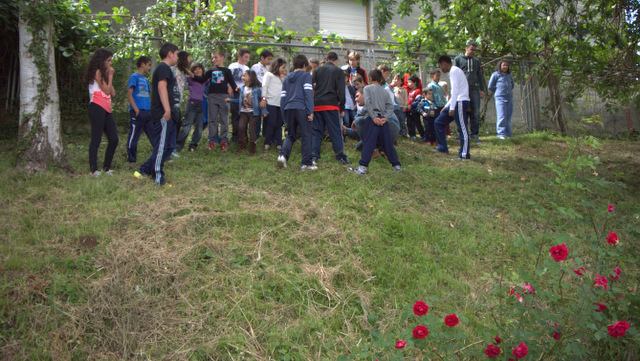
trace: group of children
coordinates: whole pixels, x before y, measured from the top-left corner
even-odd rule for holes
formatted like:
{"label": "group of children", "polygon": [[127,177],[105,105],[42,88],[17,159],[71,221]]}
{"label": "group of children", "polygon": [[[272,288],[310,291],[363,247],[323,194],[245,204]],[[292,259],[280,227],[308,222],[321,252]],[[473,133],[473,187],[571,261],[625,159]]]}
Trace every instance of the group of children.
{"label": "group of children", "polygon": [[[279,150],[278,164],[285,167],[295,141],[301,139],[301,170],[315,170],[319,156],[318,135],[329,128],[343,130],[336,144],[336,134],[330,134],[337,159],[345,164],[350,163],[342,151],[344,136],[359,138],[362,155],[358,167],[348,169],[359,174],[366,174],[368,164],[375,152],[383,153],[396,171],[402,171],[394,146],[399,135],[416,140],[416,128],[422,142],[436,146],[436,120],[447,103],[447,82],[440,82],[440,69],[431,70],[431,82],[423,89],[419,77],[395,75],[391,83],[386,83],[392,71],[384,64],[368,73],[359,65],[360,55],[353,51],[348,57],[349,65],[337,69],[337,55],[331,52],[323,63],[300,55],[294,58],[290,73],[283,58],[275,59],[270,50],[262,50],[258,63],[249,68],[250,50],[239,48],[237,61],[225,67],[225,52],[217,49],[211,53],[213,66],[206,71],[202,63],[192,63],[189,54],[166,42],[160,49],[161,62],[153,72],[151,85],[145,77],[151,69],[151,59],[143,56],[136,60],[137,70],[129,79],[127,93],[131,123],[127,144],[127,162],[137,162],[137,142],[144,131],[153,147],[152,155],[133,173],[136,178],[150,177],[159,185],[165,184],[163,165],[172,155],[177,158],[191,132],[190,152],[196,150],[203,134],[203,126],[207,125],[208,149],[225,151],[230,141],[238,143],[240,152],[255,154],[260,133],[264,135],[264,150],[274,146]],[[103,131],[107,132],[108,144],[103,170],[111,175],[111,163],[118,141],[109,100],[115,93],[111,85],[113,71],[110,65],[112,53],[100,48],[91,59],[86,78],[92,99],[89,112],[92,123],[92,139],[90,147],[90,168],[93,175],[100,175],[96,163],[97,148]],[[312,75],[334,74],[338,69],[344,77],[344,88],[335,82],[329,83]],[[180,111],[181,97],[187,88],[190,94],[185,101],[184,123]],[[337,126],[333,123],[333,111],[340,114]],[[229,112],[231,116],[232,134],[229,138]],[[285,123],[286,139],[282,140],[282,127]]]}

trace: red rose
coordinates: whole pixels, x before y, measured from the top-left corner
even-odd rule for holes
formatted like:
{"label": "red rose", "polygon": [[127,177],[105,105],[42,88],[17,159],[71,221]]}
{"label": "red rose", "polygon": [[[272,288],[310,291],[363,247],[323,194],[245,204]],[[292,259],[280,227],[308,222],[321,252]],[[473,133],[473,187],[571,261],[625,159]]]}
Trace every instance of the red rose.
{"label": "red rose", "polygon": [[609,232],[609,234],[606,238],[607,242],[611,245],[615,245],[618,244],[619,240],[617,233],[613,232]]}
{"label": "red rose", "polygon": [[528,284],[525,284],[523,287],[523,292],[526,294],[534,294],[535,292],[535,290],[532,285]]}
{"label": "red rose", "polygon": [[496,336],[494,338],[496,344],[500,344],[502,340],[498,337],[498,334],[496,334]]}
{"label": "red rose", "polygon": [[458,317],[454,314],[450,314],[445,317],[445,325],[449,327],[453,327],[457,325],[459,322]]}
{"label": "red rose", "polygon": [[596,278],[593,284],[597,286],[595,287],[604,287],[605,292],[606,291],[608,287],[608,280],[603,276],[598,275],[600,274],[596,274]]}
{"label": "red rose", "polygon": [[612,280],[616,280],[619,279],[621,272],[620,268],[619,267],[615,267],[615,271],[614,271],[616,275],[615,276],[611,274],[609,276]]}
{"label": "red rose", "polygon": [[556,340],[559,340],[560,339],[560,335],[562,335],[556,331],[555,330],[552,337]]}
{"label": "red rose", "polygon": [[521,342],[521,344],[516,347],[512,352],[512,355],[514,355],[517,361],[517,359],[519,359],[523,358],[527,355],[528,351],[528,348],[526,344],[523,343],[525,342]]}
{"label": "red rose", "polygon": [[586,272],[585,268],[584,267],[580,267],[580,268],[576,270],[577,269],[573,269],[573,272],[578,275],[580,276],[584,276],[585,275],[581,272]]}
{"label": "red rose", "polygon": [[629,324],[625,321],[618,321],[612,325],[608,326],[609,335],[615,338],[621,337],[625,335],[627,330],[630,328]]}
{"label": "red rose", "polygon": [[607,306],[605,304],[601,303],[593,303],[599,307],[597,310],[594,311],[598,312],[605,311],[603,310],[607,309]]}
{"label": "red rose", "polygon": [[418,301],[414,304],[413,308],[414,314],[416,314],[418,316],[422,316],[426,314],[429,310],[429,308],[427,304],[423,301]]}
{"label": "red rose", "polygon": [[489,358],[493,358],[497,357],[500,353],[500,348],[496,346],[488,344],[486,349],[485,352],[485,353]]}
{"label": "red rose", "polygon": [[401,349],[405,347],[406,343],[407,342],[403,341],[400,340],[396,342],[395,347],[397,349]]}
{"label": "red rose", "polygon": [[565,244],[561,244],[561,245],[552,246],[550,249],[550,253],[553,259],[557,262],[558,262],[562,261],[566,259],[568,255],[568,250]]}
{"label": "red rose", "polygon": [[413,337],[419,339],[424,339],[427,335],[428,337],[429,332],[426,326],[418,325],[413,331]]}
{"label": "red rose", "polygon": [[611,203],[608,207],[608,212],[614,212],[614,205],[612,204]]}

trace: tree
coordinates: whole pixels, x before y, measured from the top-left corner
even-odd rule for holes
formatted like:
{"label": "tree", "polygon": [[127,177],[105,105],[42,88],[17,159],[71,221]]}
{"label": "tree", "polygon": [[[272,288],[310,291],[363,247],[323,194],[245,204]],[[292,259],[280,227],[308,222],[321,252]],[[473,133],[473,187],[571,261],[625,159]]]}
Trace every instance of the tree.
{"label": "tree", "polygon": [[53,23],[53,18],[56,8],[53,0],[24,0],[19,4],[20,70],[20,143],[17,167],[32,172],[44,172],[50,162],[62,162],[64,158],[64,153],[61,130],[61,123],[54,54]]}
{"label": "tree", "polygon": [[[475,39],[481,46],[481,57],[514,57],[535,62],[535,66],[529,68],[527,76],[532,82],[539,78],[549,88],[551,95],[548,110],[556,130],[564,135],[568,130],[567,121],[563,113],[563,104],[571,101],[587,88],[595,88],[608,105],[614,107],[628,104],[638,94],[637,67],[638,61],[637,48],[639,36],[637,17],[630,21],[626,19],[627,14],[638,11],[638,3],[630,0],[597,0],[585,2],[542,0],[535,2],[528,0],[506,2],[502,0],[437,0],[379,0],[375,8],[379,27],[384,27],[390,22],[393,14],[389,9],[395,9],[402,16],[409,16],[417,7],[421,11],[419,27],[411,33],[397,28],[393,33],[394,39],[401,44],[395,48],[401,52],[401,59],[410,60],[412,51],[425,51],[436,55],[460,51],[468,39]],[[561,81],[568,75],[572,77],[570,82]],[[413,48],[407,49],[406,44],[411,44]],[[620,87],[620,82],[628,86]]]}

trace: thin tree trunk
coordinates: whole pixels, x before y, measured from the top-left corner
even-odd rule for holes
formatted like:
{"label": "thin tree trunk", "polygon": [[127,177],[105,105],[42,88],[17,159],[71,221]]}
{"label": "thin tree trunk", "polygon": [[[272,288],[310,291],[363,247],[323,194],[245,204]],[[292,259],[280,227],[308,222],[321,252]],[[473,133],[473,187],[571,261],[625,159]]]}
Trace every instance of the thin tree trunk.
{"label": "thin tree trunk", "polygon": [[554,74],[552,70],[549,70],[547,77],[548,81],[547,82],[550,94],[550,102],[555,131],[563,135],[567,135],[567,128],[566,121],[564,116],[563,107],[563,103],[560,88],[560,78]]}
{"label": "thin tree trunk", "polygon": [[[44,54],[35,54],[28,49],[34,38],[30,30],[30,25],[23,18],[21,10],[19,24],[20,84],[20,151],[18,156],[17,167],[31,172],[41,172],[46,170],[50,162],[64,162],[64,152],[62,138],[58,88],[57,87],[53,40],[52,35],[53,23],[52,21],[42,29],[44,40],[38,48]],[[40,73],[35,61],[37,55],[43,55],[48,63],[48,70]],[[46,96],[39,96],[38,85],[49,83],[43,91]],[[50,77],[48,83],[46,77]]]}

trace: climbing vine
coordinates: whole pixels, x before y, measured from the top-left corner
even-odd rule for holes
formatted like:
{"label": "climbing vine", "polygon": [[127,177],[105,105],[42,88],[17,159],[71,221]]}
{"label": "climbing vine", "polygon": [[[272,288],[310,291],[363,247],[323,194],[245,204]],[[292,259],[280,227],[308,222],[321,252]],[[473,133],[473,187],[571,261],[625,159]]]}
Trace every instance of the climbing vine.
{"label": "climbing vine", "polygon": [[[48,94],[48,90],[51,85],[53,74],[49,72],[50,66],[46,46],[48,42],[46,29],[51,23],[54,16],[57,11],[57,7],[53,1],[29,0],[23,0],[18,2],[20,18],[26,25],[27,30],[32,36],[31,42],[28,45],[27,50],[33,55],[38,74],[37,92],[35,98],[35,111],[32,113],[22,113],[21,135],[18,147],[18,157],[28,148],[36,134],[43,131],[41,117],[44,110],[51,100]],[[28,124],[31,124],[26,133]]]}

